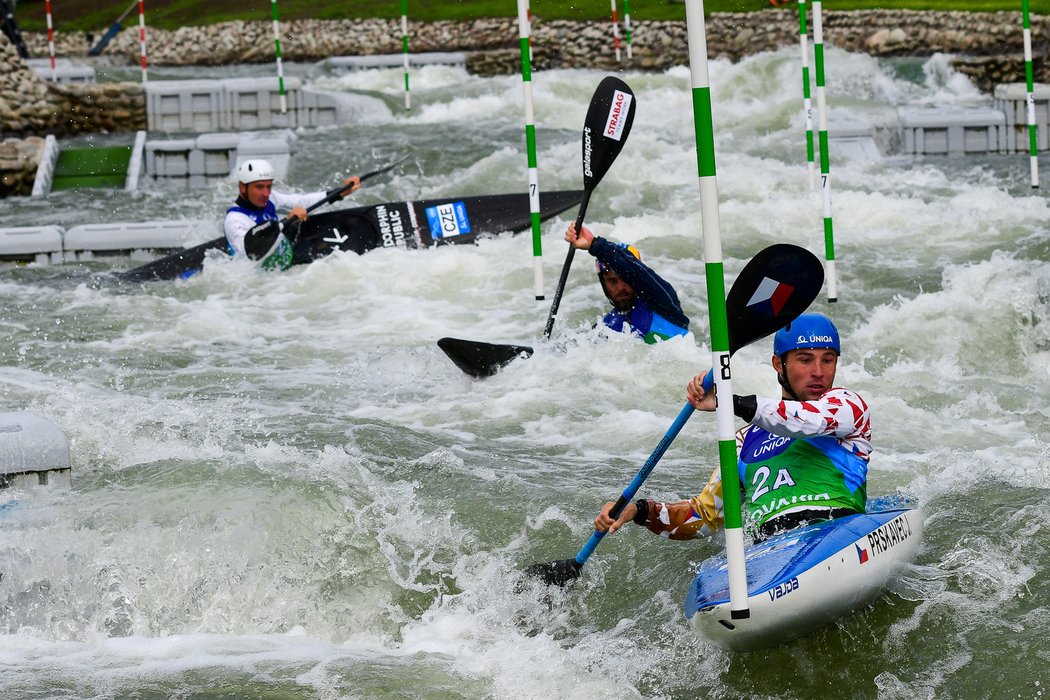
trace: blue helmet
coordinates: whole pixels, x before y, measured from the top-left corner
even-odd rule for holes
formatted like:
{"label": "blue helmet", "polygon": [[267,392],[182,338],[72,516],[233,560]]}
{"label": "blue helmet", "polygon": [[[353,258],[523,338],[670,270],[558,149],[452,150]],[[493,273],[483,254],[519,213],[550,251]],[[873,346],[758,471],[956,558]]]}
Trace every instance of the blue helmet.
{"label": "blue helmet", "polygon": [[775,334],[773,348],[774,355],[781,356],[793,350],[805,348],[829,348],[840,354],[840,340],[838,330],[832,321],[824,315],[815,313],[807,313],[799,316]]}
{"label": "blue helmet", "polygon": [[[638,260],[641,261],[641,255],[639,250],[635,246],[620,242],[612,245],[625,250]],[[596,260],[595,265],[596,271],[600,277],[605,271],[609,269],[605,263]]]}

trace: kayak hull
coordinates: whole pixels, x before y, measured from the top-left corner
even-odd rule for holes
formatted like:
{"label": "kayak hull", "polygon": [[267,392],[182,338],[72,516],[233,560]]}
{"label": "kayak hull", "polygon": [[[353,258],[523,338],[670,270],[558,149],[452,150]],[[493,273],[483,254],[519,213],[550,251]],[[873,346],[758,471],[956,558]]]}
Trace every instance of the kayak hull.
{"label": "kayak hull", "polygon": [[[525,193],[442,198],[377,204],[311,215],[292,236],[295,240],[293,264],[306,264],[339,250],[361,254],[377,248],[419,249],[444,245],[473,243],[481,236],[527,230],[531,225],[530,197]],[[227,239],[223,236],[116,275],[123,282],[140,282],[186,278],[200,271],[210,250],[228,250]],[[540,197],[540,220],[545,221],[582,202],[584,190],[541,192]]]}
{"label": "kayak hull", "polygon": [[728,572],[724,556],[711,558],[700,565],[685,600],[685,614],[692,628],[703,638],[722,648],[745,651],[773,646],[806,635],[863,606],[878,597],[903,566],[916,557],[924,526],[919,508],[900,508],[844,517],[789,531],[747,548],[745,558],[747,573],[749,617],[741,619],[731,617],[728,590]]}

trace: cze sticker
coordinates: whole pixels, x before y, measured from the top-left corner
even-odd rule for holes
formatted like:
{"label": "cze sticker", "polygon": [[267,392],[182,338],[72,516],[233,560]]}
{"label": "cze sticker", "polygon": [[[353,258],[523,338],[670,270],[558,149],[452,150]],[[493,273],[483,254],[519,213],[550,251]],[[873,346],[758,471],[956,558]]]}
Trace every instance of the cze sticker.
{"label": "cze sticker", "polygon": [[468,234],[472,232],[470,221],[467,215],[466,206],[462,201],[428,207],[425,211],[428,221],[431,237],[436,240]]}

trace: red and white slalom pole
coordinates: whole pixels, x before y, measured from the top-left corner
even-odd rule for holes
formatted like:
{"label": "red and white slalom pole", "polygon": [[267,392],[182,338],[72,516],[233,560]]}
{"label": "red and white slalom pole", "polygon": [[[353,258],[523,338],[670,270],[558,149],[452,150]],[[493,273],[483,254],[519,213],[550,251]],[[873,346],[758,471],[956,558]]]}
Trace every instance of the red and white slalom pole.
{"label": "red and white slalom pole", "polygon": [[144,6],[144,0],[139,0],[138,6],[139,8],[139,27],[140,49],[140,62],[142,74],[142,83],[146,83],[148,79],[147,70],[146,30],[145,29]]}
{"label": "red and white slalom pole", "polygon": [[45,0],[46,21],[51,71],[51,79],[53,83],[57,83],[57,74],[53,30],[51,6],[50,0]]}

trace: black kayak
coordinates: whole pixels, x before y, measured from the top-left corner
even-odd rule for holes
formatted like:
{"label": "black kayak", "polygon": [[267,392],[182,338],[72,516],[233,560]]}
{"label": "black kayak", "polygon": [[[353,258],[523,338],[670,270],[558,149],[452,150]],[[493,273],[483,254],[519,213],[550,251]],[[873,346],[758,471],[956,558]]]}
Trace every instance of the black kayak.
{"label": "black kayak", "polygon": [[[306,264],[338,249],[362,254],[376,248],[425,248],[441,245],[473,243],[480,236],[523,231],[532,226],[528,194],[523,193],[440,198],[406,202],[384,203],[311,215],[292,235],[295,242],[294,264]],[[226,250],[227,244],[224,236],[115,275],[123,281],[169,280],[188,277],[201,270],[208,250]],[[540,196],[541,220],[546,220],[582,202],[584,190],[542,192]]]}

